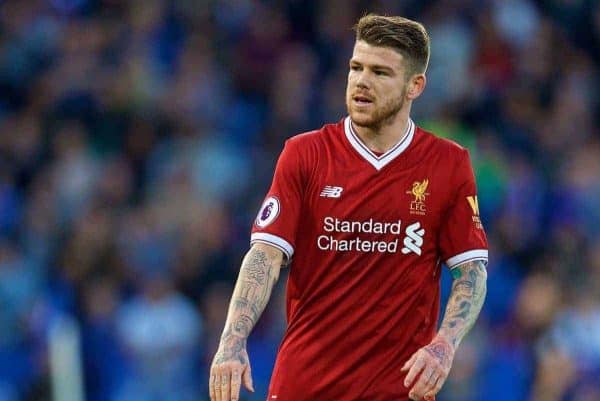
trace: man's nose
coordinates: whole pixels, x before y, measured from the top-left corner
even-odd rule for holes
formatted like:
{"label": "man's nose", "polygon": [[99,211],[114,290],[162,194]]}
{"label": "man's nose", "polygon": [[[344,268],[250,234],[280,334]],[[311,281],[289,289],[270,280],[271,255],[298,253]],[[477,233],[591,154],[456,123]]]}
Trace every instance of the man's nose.
{"label": "man's nose", "polygon": [[362,89],[369,89],[370,87],[370,83],[366,73],[363,71],[358,77],[356,82],[356,86]]}

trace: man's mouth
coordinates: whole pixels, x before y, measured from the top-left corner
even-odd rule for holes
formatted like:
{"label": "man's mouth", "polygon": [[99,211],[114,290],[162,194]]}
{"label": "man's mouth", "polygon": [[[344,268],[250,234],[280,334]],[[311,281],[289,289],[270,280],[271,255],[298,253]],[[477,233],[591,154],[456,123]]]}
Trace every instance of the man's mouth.
{"label": "man's mouth", "polygon": [[352,97],[354,98],[353,99],[357,104],[362,105],[366,105],[372,103],[373,103],[373,99],[367,96],[361,95],[356,95]]}

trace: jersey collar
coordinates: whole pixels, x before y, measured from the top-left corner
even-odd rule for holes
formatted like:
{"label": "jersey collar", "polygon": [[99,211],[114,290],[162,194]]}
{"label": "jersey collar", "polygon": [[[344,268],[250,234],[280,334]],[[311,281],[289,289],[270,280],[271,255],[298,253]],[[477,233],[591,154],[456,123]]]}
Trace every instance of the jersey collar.
{"label": "jersey collar", "polygon": [[415,123],[409,118],[407,127],[407,131],[400,141],[385,153],[380,156],[378,156],[369,149],[363,142],[356,133],[351,123],[351,119],[348,115],[344,122],[345,134],[352,147],[368,162],[378,171],[397,157],[405,150],[406,150],[413,140],[415,129]]}

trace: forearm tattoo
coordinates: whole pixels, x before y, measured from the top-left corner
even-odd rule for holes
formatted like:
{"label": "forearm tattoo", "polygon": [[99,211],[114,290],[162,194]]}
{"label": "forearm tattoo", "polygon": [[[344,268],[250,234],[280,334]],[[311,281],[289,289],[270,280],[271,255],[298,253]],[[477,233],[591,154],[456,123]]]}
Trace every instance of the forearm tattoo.
{"label": "forearm tattoo", "polygon": [[465,263],[456,267],[451,271],[454,279],[450,296],[440,330],[440,333],[456,348],[476,321],[484,302],[487,287],[486,285],[487,275],[485,262],[480,260]]}
{"label": "forearm tattoo", "polygon": [[245,350],[246,340],[259,318],[267,304],[274,284],[278,277],[278,270],[273,267],[276,262],[262,250],[253,248],[249,252],[243,262],[235,289],[232,298],[224,331],[221,337],[220,349],[214,360],[218,363],[233,359],[237,359],[243,364],[247,363]]}

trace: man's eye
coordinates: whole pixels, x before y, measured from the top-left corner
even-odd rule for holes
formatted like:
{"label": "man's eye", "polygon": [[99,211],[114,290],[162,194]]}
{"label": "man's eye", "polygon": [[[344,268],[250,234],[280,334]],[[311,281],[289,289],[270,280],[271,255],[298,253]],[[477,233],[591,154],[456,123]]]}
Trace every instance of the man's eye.
{"label": "man's eye", "polygon": [[351,70],[356,71],[360,70],[360,67],[355,65],[351,66],[351,68],[350,66]]}
{"label": "man's eye", "polygon": [[377,71],[376,69],[375,74],[379,76],[384,76],[389,75],[386,72],[378,70]]}

